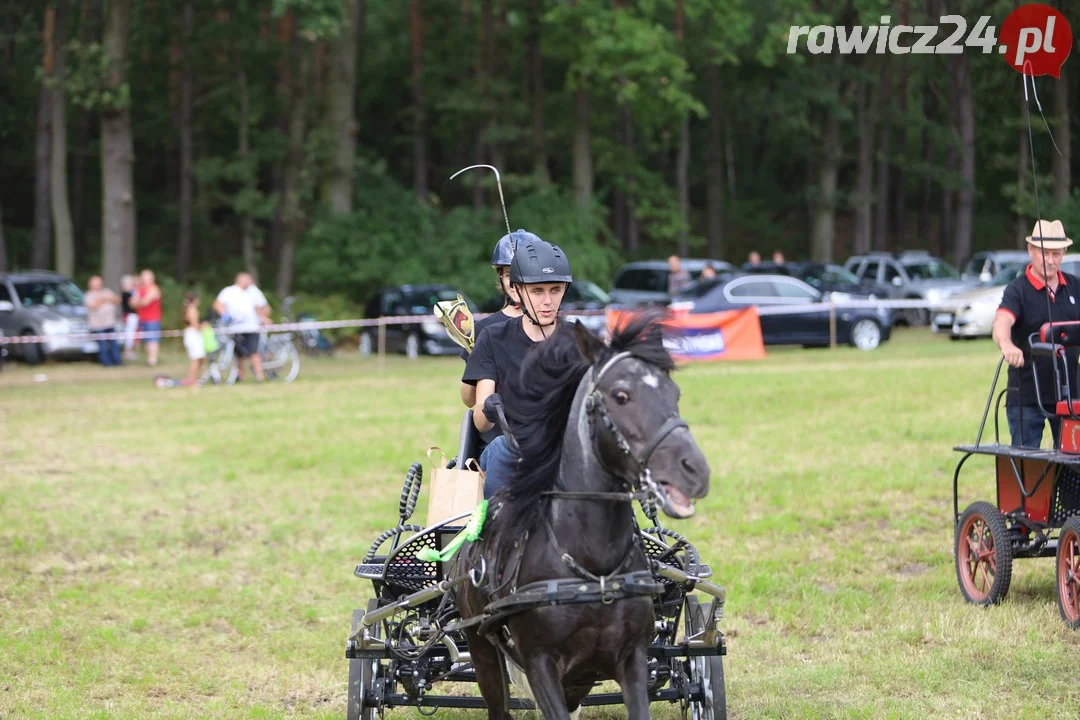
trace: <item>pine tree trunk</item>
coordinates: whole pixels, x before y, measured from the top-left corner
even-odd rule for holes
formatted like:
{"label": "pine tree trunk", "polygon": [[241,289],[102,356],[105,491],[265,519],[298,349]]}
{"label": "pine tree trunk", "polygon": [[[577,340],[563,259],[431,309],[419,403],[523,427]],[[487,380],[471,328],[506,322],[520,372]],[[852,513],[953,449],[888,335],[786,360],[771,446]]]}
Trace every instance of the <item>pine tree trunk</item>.
{"label": "pine tree trunk", "polygon": [[960,145],[960,168],[962,184],[957,192],[955,225],[953,240],[953,262],[958,266],[963,266],[970,256],[973,224],[973,200],[976,178],[976,160],[974,104],[970,62],[967,56],[960,54],[946,56],[957,79],[957,93],[954,98],[957,105]]}
{"label": "pine tree trunk", "polygon": [[[1017,200],[1019,201],[1025,197],[1028,171],[1030,162],[1030,153],[1029,142],[1026,125],[1020,128],[1019,133],[1017,172]],[[1024,249],[1026,245],[1026,238],[1031,228],[1024,214],[1018,213],[1015,220],[1014,240],[1017,248]],[[1024,98],[1020,97],[1020,117],[1024,116],[1026,109]]]}
{"label": "pine tree trunk", "polygon": [[332,68],[327,86],[328,117],[335,140],[335,150],[333,154],[333,168],[328,190],[330,211],[335,214],[352,212],[353,203],[353,170],[357,132],[357,121],[355,111],[357,59],[357,39],[356,29],[359,24],[360,0],[343,0],[344,20],[339,37],[333,47]]}
{"label": "pine tree trunk", "polygon": [[823,262],[831,262],[835,237],[835,213],[839,152],[839,119],[834,108],[830,106],[826,108],[823,124],[822,141],[823,154],[819,164],[817,180],[818,190],[817,200],[815,204],[811,254],[813,259]]}
{"label": "pine tree trunk", "polygon": [[[926,123],[923,128],[921,141],[922,147],[922,159],[923,167],[929,169],[932,165],[936,151],[934,139],[931,130],[932,125],[938,121],[938,105],[936,95],[932,92],[926,94],[926,104],[924,108]],[[930,234],[930,222],[933,191],[933,179],[928,171],[924,169],[921,181],[921,188],[920,203],[916,233],[919,238],[928,238]]]}
{"label": "pine tree trunk", "polygon": [[855,207],[855,221],[853,253],[857,255],[866,253],[870,250],[872,235],[872,224],[871,220],[873,164],[872,152],[873,144],[873,102],[865,81],[859,83],[857,94],[857,119],[858,131],[856,185],[855,194],[853,199]]}
{"label": "pine tree trunk", "polygon": [[[102,111],[101,126],[102,166],[102,276],[107,287],[119,288],[122,275],[134,271],[136,241],[135,208],[133,181],[133,167],[134,157],[129,110],[126,104],[118,108],[109,108]],[[108,65],[105,86],[113,94],[127,84],[127,62],[131,9],[130,0],[110,0],[104,30],[104,54]]]}
{"label": "pine tree trunk", "polygon": [[1054,80],[1054,109],[1055,121],[1053,125],[1054,136],[1060,155],[1057,151],[1051,152],[1051,164],[1053,183],[1052,197],[1055,206],[1060,207],[1069,200],[1071,189],[1071,146],[1070,115],[1068,103],[1068,90],[1069,78],[1068,71],[1062,68],[1060,77]]}
{"label": "pine tree trunk", "polygon": [[572,156],[574,195],[577,205],[582,208],[588,207],[592,201],[594,180],[591,147],[590,116],[590,98],[588,89],[580,88],[574,92],[574,120]]}
{"label": "pine tree trunk", "polygon": [[[70,278],[74,273],[74,249],[72,225],[67,186],[67,147],[66,92],[62,82],[57,82],[52,92],[52,136],[50,166],[50,185],[51,207],[55,241],[54,247],[57,272]],[[66,61],[66,45],[68,30],[69,0],[58,0],[55,14],[53,79],[64,78]]]}
{"label": "pine tree trunk", "polygon": [[[490,54],[491,40],[493,32],[493,0],[481,0],[480,20],[477,26],[477,55],[475,72],[477,92],[481,98],[488,99],[491,92],[489,77],[491,71]],[[489,123],[489,118],[485,111],[477,120],[475,135],[475,164],[488,162],[490,151],[485,140],[485,131]],[[477,173],[474,183],[473,200],[473,210],[479,212],[484,208],[485,197],[482,174]]]}
{"label": "pine tree trunk", "polygon": [[180,86],[180,174],[179,178],[180,196],[179,232],[176,259],[176,276],[178,281],[183,282],[186,278],[190,266],[192,253],[193,213],[193,142],[192,109],[193,81],[191,44],[193,39],[194,23],[194,0],[186,0],[183,10],[183,31]]}
{"label": "pine tree trunk", "polygon": [[[281,137],[289,138],[291,94],[293,83],[293,46],[296,32],[294,15],[287,9],[278,22],[277,35],[280,48],[276,92],[282,111],[278,117],[278,131]],[[281,258],[281,252],[285,231],[284,209],[285,175],[288,152],[276,160],[271,173],[271,191],[277,198],[274,214],[269,229],[266,250],[266,259],[269,265],[278,265]]]}
{"label": "pine tree trunk", "polygon": [[[636,215],[634,192],[634,178],[627,173],[624,177],[624,190],[616,191],[623,195],[623,206],[625,215],[624,226],[625,230],[624,241],[624,250],[631,255],[635,254],[640,247],[639,228]],[[632,112],[629,106],[624,104],[619,108],[619,119],[623,144],[628,158],[635,158],[634,122]]]}
{"label": "pine tree trunk", "polygon": [[[35,158],[35,187],[34,228],[31,252],[31,267],[38,269],[48,269],[52,234],[52,222],[50,196],[52,128],[53,105],[52,92],[43,79],[39,93],[37,115]],[[52,75],[54,62],[54,32],[55,10],[50,6],[45,9],[44,19],[43,42],[44,47],[43,70],[46,78]]]}
{"label": "pine tree trunk", "polygon": [[542,184],[547,184],[550,180],[545,136],[543,59],[542,50],[542,24],[543,0],[528,0],[526,8],[527,18],[526,52],[527,60],[527,76],[532,109],[532,143],[534,171]]}
{"label": "pine tree trunk", "polygon": [[[902,248],[906,246],[906,181],[903,167],[898,164],[892,167],[891,187],[893,196],[892,230],[896,245]],[[900,158],[906,158],[908,150],[907,143],[908,136],[906,125],[908,66],[903,63],[898,63],[898,80],[895,92],[897,100],[897,115],[900,120],[897,143],[899,147],[897,154]],[[909,17],[908,0],[899,0],[899,23],[907,26]]]}
{"label": "pine tree trunk", "polygon": [[[76,258],[86,259],[89,251],[88,234],[83,222],[84,208],[85,167],[88,154],[87,149],[91,141],[92,127],[94,113],[80,107],[77,111],[77,128],[75,145],[73,155],[71,205],[71,211],[75,254]],[[79,27],[79,41],[85,43],[90,39],[99,37],[99,30],[101,10],[101,0],[83,0],[82,16]]]}
{"label": "pine tree trunk", "polygon": [[[680,122],[680,136],[676,167],[677,192],[679,201],[681,226],[678,235],[678,251],[681,256],[685,256],[689,253],[688,234],[690,222],[689,171],[690,141],[690,131],[689,114],[684,114]],[[685,0],[676,0],[675,10],[674,33],[677,50],[689,63],[689,59],[686,55],[685,38]]]}
{"label": "pine tree trunk", "polygon": [[705,75],[707,108],[709,115],[708,123],[706,160],[707,164],[707,245],[710,258],[723,258],[725,249],[723,227],[724,201],[725,139],[724,125],[722,95],[722,82],[720,66],[711,62],[706,65]]}
{"label": "pine tree trunk", "polygon": [[422,202],[428,195],[428,162],[427,131],[423,121],[426,114],[423,103],[423,16],[420,10],[420,0],[409,0],[408,9],[409,48],[411,61],[411,80],[413,80],[413,187],[416,193],[416,199]]}
{"label": "pine tree trunk", "polygon": [[[236,55],[237,79],[239,102],[238,133],[238,153],[241,162],[246,168],[250,154],[249,139],[250,103],[248,86],[242,58],[238,51]],[[241,215],[241,239],[242,257],[244,268],[255,280],[257,285],[259,281],[258,266],[254,241],[254,225],[252,217],[246,212]],[[256,177],[246,178],[247,183],[255,182]]]}
{"label": "pine tree trunk", "polygon": [[284,228],[276,287],[278,297],[286,297],[292,289],[295,248],[304,226],[304,219],[299,196],[299,188],[305,157],[306,112],[309,92],[308,86],[311,63],[307,49],[298,38],[293,40],[293,57],[299,56],[294,76],[295,82],[293,87],[289,118],[288,155],[286,163],[282,204]]}
{"label": "pine tree trunk", "polygon": [[886,55],[883,62],[879,108],[885,108],[882,118],[882,124],[879,157],[877,163],[876,202],[873,244],[876,251],[888,250],[889,206],[889,179],[890,171],[892,126],[891,117],[887,109],[892,100],[892,80],[891,57]]}
{"label": "pine tree trunk", "polygon": [[0,208],[0,272],[6,272],[8,269],[7,252],[4,234],[2,205]]}

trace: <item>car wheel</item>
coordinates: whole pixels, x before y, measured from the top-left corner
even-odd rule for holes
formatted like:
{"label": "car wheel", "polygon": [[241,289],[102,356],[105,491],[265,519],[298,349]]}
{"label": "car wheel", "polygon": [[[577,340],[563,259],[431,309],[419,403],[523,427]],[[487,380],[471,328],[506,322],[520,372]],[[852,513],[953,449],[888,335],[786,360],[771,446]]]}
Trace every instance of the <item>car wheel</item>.
{"label": "car wheel", "polygon": [[853,346],[861,350],[867,351],[875,349],[880,345],[882,336],[881,328],[876,321],[869,319],[863,319],[856,322],[851,330],[851,337],[850,341]]}
{"label": "car wheel", "polygon": [[[43,345],[38,343],[28,344],[23,347],[23,358],[27,365],[35,366],[44,362],[45,354]],[[19,334],[24,335],[39,335],[33,329],[26,328]]]}
{"label": "car wheel", "polygon": [[359,352],[362,356],[369,356],[373,353],[374,347],[374,343],[370,333],[366,332],[362,332],[360,335],[358,348]]}
{"label": "car wheel", "polygon": [[413,359],[417,358],[420,352],[420,344],[418,335],[415,333],[411,333],[407,336],[405,350],[408,358]]}

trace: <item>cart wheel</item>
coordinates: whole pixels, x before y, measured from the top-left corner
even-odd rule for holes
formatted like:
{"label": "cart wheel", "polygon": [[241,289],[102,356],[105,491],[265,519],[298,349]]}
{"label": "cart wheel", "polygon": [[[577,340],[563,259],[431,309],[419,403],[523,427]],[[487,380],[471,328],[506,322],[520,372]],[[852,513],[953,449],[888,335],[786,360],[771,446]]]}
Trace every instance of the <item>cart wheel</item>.
{"label": "cart wheel", "polygon": [[[379,661],[375,659],[358,658],[349,660],[349,680],[348,693],[347,720],[376,720],[378,711],[376,705],[369,696],[375,690],[375,682],[379,672]],[[365,613],[359,610],[353,610],[352,633],[356,632]],[[367,612],[372,612],[378,608],[378,600],[373,598],[368,601]],[[376,625],[375,634],[379,634],[380,628]]]}
{"label": "cart wheel", "polygon": [[1064,620],[1073,629],[1080,629],[1080,518],[1073,516],[1064,525],[1059,536],[1056,564],[1057,568],[1057,596],[1059,609]]}
{"label": "cart wheel", "polygon": [[[704,692],[704,700],[691,702],[691,717],[695,720],[727,720],[725,680],[722,655],[692,657],[689,661],[691,675],[690,682],[700,681]],[[705,629],[705,618],[711,616],[713,610],[712,603],[701,605],[697,596],[689,595],[685,597],[684,618],[683,622],[686,635],[691,635]]]}
{"label": "cart wheel", "polygon": [[998,604],[1007,596],[1011,580],[1012,550],[1002,513],[994,506],[984,501],[972,503],[963,513],[957,525],[954,548],[957,576],[962,594],[969,602],[980,605]]}

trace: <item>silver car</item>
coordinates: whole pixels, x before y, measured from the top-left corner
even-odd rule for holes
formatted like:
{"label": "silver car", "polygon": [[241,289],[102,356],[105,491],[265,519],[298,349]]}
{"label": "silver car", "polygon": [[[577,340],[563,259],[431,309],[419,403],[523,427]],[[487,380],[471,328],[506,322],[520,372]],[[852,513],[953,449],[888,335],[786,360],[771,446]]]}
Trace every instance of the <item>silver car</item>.
{"label": "silver car", "polygon": [[0,274],[0,331],[7,336],[30,335],[47,337],[42,343],[9,345],[9,358],[22,358],[29,364],[38,364],[48,357],[76,357],[97,353],[97,342],[66,337],[71,334],[88,332],[89,328],[83,292],[73,281],[54,272],[32,270]]}

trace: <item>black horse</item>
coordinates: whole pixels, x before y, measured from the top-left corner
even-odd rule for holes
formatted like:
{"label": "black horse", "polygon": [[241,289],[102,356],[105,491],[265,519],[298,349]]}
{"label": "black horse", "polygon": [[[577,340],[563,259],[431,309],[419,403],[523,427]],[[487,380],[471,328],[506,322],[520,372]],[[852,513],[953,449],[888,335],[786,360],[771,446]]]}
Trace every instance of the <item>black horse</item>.
{"label": "black horse", "polygon": [[578,323],[561,327],[551,338],[531,351],[523,366],[519,393],[523,400],[516,436],[520,447],[517,476],[492,502],[487,526],[480,539],[459,555],[450,574],[470,573],[472,580],[459,587],[455,598],[465,629],[478,684],[492,720],[510,718],[506,657],[523,669],[534,699],[547,720],[568,719],[597,681],[613,679],[620,685],[630,720],[649,718],[646,653],[655,629],[652,596],[659,586],[649,570],[632,501],[650,496],[669,516],[687,517],[693,513],[693,500],[708,494],[709,466],[678,412],[679,389],[669,376],[675,365],[662,344],[658,313],[646,313],[615,330],[609,347]]}

